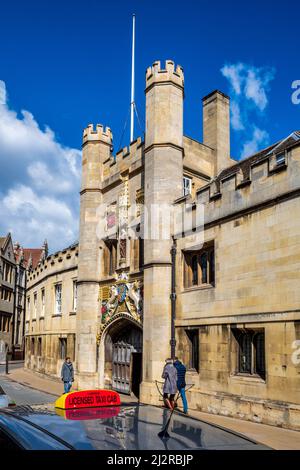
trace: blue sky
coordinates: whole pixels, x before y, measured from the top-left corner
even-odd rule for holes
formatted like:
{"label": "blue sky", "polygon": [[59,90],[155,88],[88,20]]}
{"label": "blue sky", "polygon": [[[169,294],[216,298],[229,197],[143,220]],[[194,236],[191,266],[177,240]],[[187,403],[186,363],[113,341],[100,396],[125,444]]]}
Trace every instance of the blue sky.
{"label": "blue sky", "polygon": [[[143,121],[145,69],[156,60],[171,59],[183,66],[185,75],[185,104],[184,127],[186,135],[202,140],[202,123],[201,98],[216,88],[230,95],[233,110],[231,136],[233,157],[246,156],[300,128],[300,105],[292,104],[292,82],[300,79],[299,54],[299,15],[296,1],[274,2],[264,0],[247,3],[234,1],[143,1],[94,1],[18,1],[1,4],[0,51],[0,152],[0,234],[11,230],[15,239],[27,246],[40,245],[47,236],[51,250],[60,248],[77,238],[78,194],[80,175],[80,149],[82,130],[89,122],[102,123],[111,127],[114,135],[115,151],[119,144],[130,101],[130,79],[131,13],[137,14],[136,81],[136,102]],[[122,147],[128,143],[129,128],[122,142]],[[137,125],[136,136],[140,133]]]}

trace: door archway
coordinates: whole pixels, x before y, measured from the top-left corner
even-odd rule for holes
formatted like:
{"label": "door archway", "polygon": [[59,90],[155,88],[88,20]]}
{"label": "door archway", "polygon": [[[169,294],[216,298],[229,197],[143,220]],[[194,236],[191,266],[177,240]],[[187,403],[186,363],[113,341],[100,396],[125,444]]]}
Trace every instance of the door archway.
{"label": "door archway", "polygon": [[104,339],[104,366],[105,386],[121,393],[129,394],[133,393],[135,396],[139,397],[139,389],[142,378],[142,328],[127,318],[120,318],[109,326]]}

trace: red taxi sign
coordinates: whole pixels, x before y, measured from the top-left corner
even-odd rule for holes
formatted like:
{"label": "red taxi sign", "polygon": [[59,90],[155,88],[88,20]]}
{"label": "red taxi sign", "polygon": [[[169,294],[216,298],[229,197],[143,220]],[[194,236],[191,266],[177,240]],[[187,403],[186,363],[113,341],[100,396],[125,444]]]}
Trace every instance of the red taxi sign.
{"label": "red taxi sign", "polygon": [[65,409],[72,409],[98,407],[103,407],[120,406],[121,403],[119,394],[117,392],[110,390],[86,390],[82,391],[77,391],[68,393],[63,395],[56,400],[55,405],[56,408]]}

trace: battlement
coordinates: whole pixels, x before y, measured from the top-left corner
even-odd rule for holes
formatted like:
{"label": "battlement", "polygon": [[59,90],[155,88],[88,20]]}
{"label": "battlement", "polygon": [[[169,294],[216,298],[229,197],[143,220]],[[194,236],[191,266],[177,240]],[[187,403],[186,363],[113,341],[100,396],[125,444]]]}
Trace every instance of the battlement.
{"label": "battlement", "polygon": [[41,281],[54,273],[63,272],[67,269],[69,269],[72,267],[76,268],[78,263],[78,254],[79,248],[78,243],[74,243],[74,244],[62,250],[52,254],[48,256],[43,260],[39,262],[35,269],[29,272],[27,280],[28,284],[28,288]]}
{"label": "battlement", "polygon": [[127,146],[126,146],[118,151],[116,154],[116,160],[118,161],[123,158],[132,156],[136,154],[137,149],[141,146],[142,142],[141,136],[140,138],[139,136],[136,140],[130,143],[129,147]]}
{"label": "battlement", "polygon": [[113,137],[111,130],[109,127],[104,127],[103,125],[99,124],[96,125],[96,129],[94,130],[94,124],[90,124],[84,129],[83,134],[83,144],[89,141],[101,141],[105,143],[110,144],[112,143]]}
{"label": "battlement", "polygon": [[159,61],[154,62],[152,66],[148,67],[146,73],[146,90],[155,83],[172,82],[176,85],[182,88],[184,87],[184,77],[183,68],[178,64],[175,69],[175,63],[170,60],[166,60],[164,69],[161,68],[161,62]]}
{"label": "battlement", "polygon": [[104,181],[118,174],[127,170],[134,171],[137,167],[141,165],[142,160],[143,144],[141,137],[139,137],[129,145],[124,147],[117,152],[115,156],[112,156],[104,162]]}
{"label": "battlement", "polygon": [[287,146],[278,153],[277,151],[278,145],[273,146],[224,170],[208,184],[197,191],[197,202],[205,205],[205,223],[208,224],[218,218],[227,217],[233,213],[233,207],[235,212],[244,211],[249,211],[251,207],[262,207],[266,204],[271,204],[271,201],[277,201],[281,198],[294,193],[300,190],[300,144],[295,142],[293,146]]}

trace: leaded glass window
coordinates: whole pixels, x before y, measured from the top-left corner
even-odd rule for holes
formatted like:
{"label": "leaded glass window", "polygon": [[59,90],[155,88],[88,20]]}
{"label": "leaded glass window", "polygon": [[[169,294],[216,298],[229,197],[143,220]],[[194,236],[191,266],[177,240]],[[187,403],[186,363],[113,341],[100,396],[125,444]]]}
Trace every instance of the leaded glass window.
{"label": "leaded glass window", "polygon": [[238,329],[234,328],[232,331],[237,341],[238,349],[238,359],[237,372],[240,374],[254,375],[259,376],[264,379],[266,374],[265,367],[265,334],[263,329],[259,330],[245,329]]}
{"label": "leaded glass window", "polygon": [[188,251],[184,251],[184,281],[185,287],[202,286],[214,286],[215,282],[215,252],[213,243],[208,243],[202,250]]}

